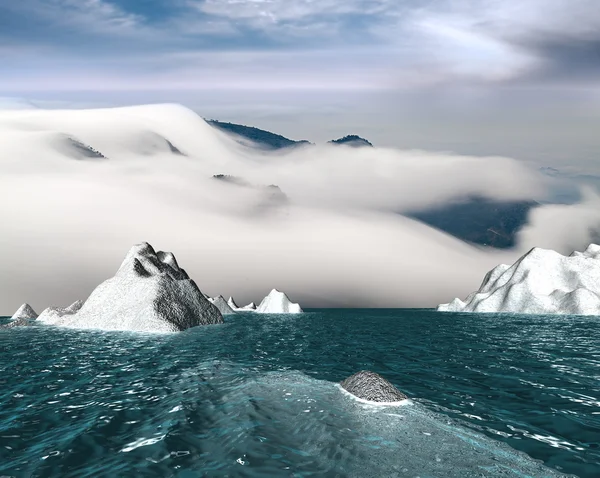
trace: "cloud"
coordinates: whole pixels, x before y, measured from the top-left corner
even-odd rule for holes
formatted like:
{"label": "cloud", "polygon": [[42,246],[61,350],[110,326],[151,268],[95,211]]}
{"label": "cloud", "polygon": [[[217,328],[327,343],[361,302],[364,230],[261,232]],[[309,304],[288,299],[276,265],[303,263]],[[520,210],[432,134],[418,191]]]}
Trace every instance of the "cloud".
{"label": "cloud", "polygon": [[216,15],[239,19],[259,20],[265,18],[273,22],[302,19],[319,15],[339,15],[356,14],[367,15],[384,14],[390,11],[399,9],[398,3],[390,0],[350,0],[342,3],[336,0],[324,0],[317,2],[310,0],[299,0],[295,2],[288,2],[284,0],[272,0],[268,1],[252,0],[203,0],[199,2],[192,2],[196,7],[204,12]]}
{"label": "cloud", "polygon": [[36,29],[41,29],[44,40],[54,44],[54,38],[50,32],[58,33],[58,38],[62,38],[61,29],[63,34],[75,31],[85,32],[87,35],[96,34],[106,37],[117,34],[132,34],[142,27],[144,23],[144,17],[128,11],[116,3],[103,0],[26,0],[22,2],[10,2],[0,7],[0,12],[12,23],[3,36],[10,40],[8,35],[12,35],[15,41],[22,41],[29,35],[36,35]]}
{"label": "cloud", "polygon": [[594,0],[539,0],[507,1],[490,0],[482,1],[466,0],[457,2],[440,0],[429,7],[415,11],[411,21],[417,31],[421,31],[426,39],[439,37],[448,41],[441,48],[452,57],[460,56],[454,60],[457,66],[461,57],[469,65],[473,66],[472,61],[477,60],[473,73],[481,75],[487,71],[485,60],[494,64],[494,69],[500,67],[499,79],[543,82],[564,81],[569,73],[571,81],[580,79],[581,73],[598,75],[598,49],[600,25],[600,14]]}
{"label": "cloud", "polygon": [[[243,302],[256,301],[277,286],[307,306],[432,306],[473,290],[487,270],[501,262],[513,261],[530,243],[521,240],[521,249],[504,253],[473,247],[396,213],[402,210],[476,193],[495,198],[542,198],[546,192],[543,178],[515,161],[504,158],[479,158],[405,151],[315,147],[284,154],[267,154],[243,147],[184,108],[170,105],[118,109],[0,112],[1,147],[5,153],[0,158],[0,189],[15,201],[0,208],[0,221],[6,226],[0,238],[4,266],[0,279],[0,308],[7,315],[27,300],[37,308],[66,304],[87,296],[94,286],[114,273],[129,246],[146,239],[158,248],[172,250],[201,288],[211,294],[233,295]],[[214,173],[238,175],[254,187],[240,186],[213,179]],[[101,161],[82,155],[81,143],[89,145],[109,158]],[[269,184],[279,184],[290,202],[274,201]],[[167,140],[185,154],[173,154]],[[568,234],[558,242],[574,242]],[[562,219],[552,222],[559,229]],[[584,234],[575,239],[585,242]]]}
{"label": "cloud", "polygon": [[584,190],[584,197],[580,203],[572,205],[548,205],[542,208],[532,210],[530,217],[529,224],[520,231],[518,240],[524,244],[534,244],[539,247],[553,249],[564,254],[568,254],[577,249],[587,242],[599,243],[600,239],[600,197],[596,191],[588,187]]}
{"label": "cloud", "polygon": [[[333,70],[331,61],[339,71],[336,79],[343,87],[351,78],[360,77],[355,88],[363,89],[366,82],[374,88],[407,88],[422,90],[434,85],[441,87],[458,82],[468,87],[479,82],[487,85],[510,84],[595,84],[600,16],[592,0],[457,1],[437,0],[428,2],[380,0],[317,1],[197,0],[157,1],[150,4],[102,0],[25,0],[0,6],[0,41],[8,46],[9,68],[15,84],[62,73],[63,89],[87,83],[87,89],[119,83],[111,78],[122,77],[138,82],[151,82],[157,69],[171,83],[177,82],[183,66],[190,78],[211,76],[210,52],[241,58],[242,63],[221,64],[221,76],[248,78],[250,88],[269,80],[286,88],[299,88],[321,83],[321,69]],[[164,61],[150,66],[149,59],[159,55]],[[187,54],[187,64],[178,63],[175,58]],[[94,83],[99,74],[109,78]],[[275,68],[280,74],[273,78]]]}

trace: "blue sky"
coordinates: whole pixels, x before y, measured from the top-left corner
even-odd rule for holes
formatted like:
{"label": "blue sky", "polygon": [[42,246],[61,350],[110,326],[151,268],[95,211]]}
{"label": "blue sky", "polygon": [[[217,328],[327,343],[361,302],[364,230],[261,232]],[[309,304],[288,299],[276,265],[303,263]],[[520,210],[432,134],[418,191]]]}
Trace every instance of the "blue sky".
{"label": "blue sky", "polygon": [[[101,105],[172,101],[184,103],[206,116],[253,123],[295,136],[315,139],[365,126],[385,144],[428,147],[428,143],[405,142],[416,118],[458,118],[460,125],[446,123],[438,133],[452,135],[462,123],[483,127],[482,115],[488,114],[490,122],[507,121],[536,113],[534,128],[541,129],[543,119],[559,110],[569,124],[586,115],[595,115],[600,101],[600,9],[594,0],[21,0],[0,2],[0,97],[23,97],[56,104]],[[393,128],[406,134],[401,142]],[[374,125],[374,116],[386,123]],[[321,124],[309,129],[320,118]]]}
{"label": "blue sky", "polygon": [[519,82],[565,83],[563,68],[567,67],[578,85],[589,85],[597,79],[600,42],[600,14],[594,0],[170,0],[22,0],[0,4],[0,52],[5,70],[0,85],[4,90],[87,89],[249,88],[396,89],[421,87],[450,81]]}

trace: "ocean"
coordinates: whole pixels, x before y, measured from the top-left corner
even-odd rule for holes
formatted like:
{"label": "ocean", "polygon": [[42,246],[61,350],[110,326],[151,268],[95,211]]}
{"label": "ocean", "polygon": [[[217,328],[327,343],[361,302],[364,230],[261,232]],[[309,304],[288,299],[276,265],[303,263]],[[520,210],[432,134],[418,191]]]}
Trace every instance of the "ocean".
{"label": "ocean", "polygon": [[[318,309],[297,316],[244,314],[226,317],[226,324],[200,327],[176,334],[148,334],[71,330],[39,326],[0,330],[0,477],[310,477],[549,477],[574,475],[584,478],[600,477],[600,317],[454,314],[422,309]],[[357,401],[342,390],[337,383],[360,370],[377,371],[412,399],[403,406],[375,406]]]}

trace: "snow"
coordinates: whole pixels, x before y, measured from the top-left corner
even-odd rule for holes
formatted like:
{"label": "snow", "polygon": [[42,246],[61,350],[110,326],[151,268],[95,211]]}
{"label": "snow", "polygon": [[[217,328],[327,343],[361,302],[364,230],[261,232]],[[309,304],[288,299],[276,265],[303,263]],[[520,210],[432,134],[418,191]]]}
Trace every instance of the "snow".
{"label": "snow", "polygon": [[455,299],[448,304],[438,305],[438,311],[487,313],[497,312],[540,314],[600,315],[600,245],[592,244],[583,252],[574,252],[568,256],[564,256],[552,250],[534,248],[520,258],[512,265],[501,264],[487,273],[478,291],[472,293],[463,301]]}
{"label": "snow", "polygon": [[281,292],[274,288],[262,301],[256,310],[257,313],[274,314],[295,314],[303,312],[299,304],[295,303],[292,303],[285,293]]}
{"label": "snow", "polygon": [[47,324],[73,328],[151,332],[174,332],[200,325],[223,323],[223,319],[217,308],[207,301],[195,283],[179,265],[171,253],[155,252],[149,243],[142,243],[132,247],[115,275],[98,286],[85,302],[79,301],[64,309],[53,307],[47,309],[40,314],[38,321]]}
{"label": "snow", "polygon": [[37,319],[38,315],[34,310],[29,304],[25,303],[15,312],[11,318],[12,320],[23,319]]}
{"label": "snow", "polygon": [[233,311],[243,311],[241,312],[255,311],[256,307],[256,306],[253,301],[249,304],[242,307],[239,307],[233,298],[234,297],[229,297],[227,304]]}
{"label": "snow", "polygon": [[235,310],[236,310],[240,308],[235,302],[232,296],[231,298],[231,295],[227,301],[228,306],[232,309]]}
{"label": "snow", "polygon": [[214,305],[215,305],[222,315],[228,315],[235,314],[235,310],[231,308],[228,304],[228,303],[224,298],[223,296],[219,296],[214,298],[209,299],[210,302]]}

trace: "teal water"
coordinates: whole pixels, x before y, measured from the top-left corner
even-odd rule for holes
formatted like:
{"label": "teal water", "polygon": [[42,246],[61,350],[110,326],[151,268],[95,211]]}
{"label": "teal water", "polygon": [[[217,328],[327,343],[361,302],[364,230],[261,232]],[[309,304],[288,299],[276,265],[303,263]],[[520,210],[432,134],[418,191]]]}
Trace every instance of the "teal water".
{"label": "teal water", "polygon": [[[600,318],[443,314],[428,310],[315,310],[300,316],[237,315],[226,319],[226,323],[168,335],[148,335],[67,330],[40,326],[0,331],[0,476],[73,477],[93,476],[254,477],[281,476],[431,477],[560,476],[565,473],[588,478],[600,476]],[[375,407],[352,400],[335,384],[360,369],[377,371],[413,399],[409,406]]]}

